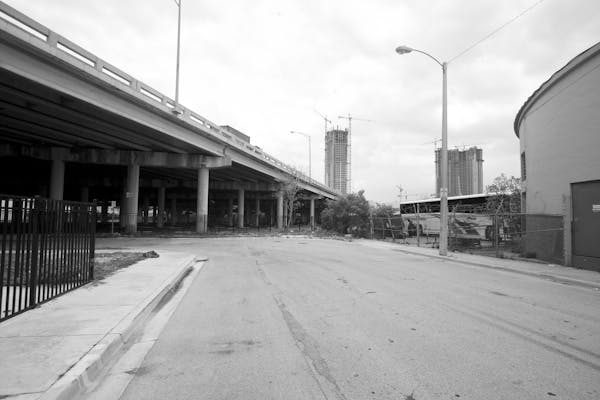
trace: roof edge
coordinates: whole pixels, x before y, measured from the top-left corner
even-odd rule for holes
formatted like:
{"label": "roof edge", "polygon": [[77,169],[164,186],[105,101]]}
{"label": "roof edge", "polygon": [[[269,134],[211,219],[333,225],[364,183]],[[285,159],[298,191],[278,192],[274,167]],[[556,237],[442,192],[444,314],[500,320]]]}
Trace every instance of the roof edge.
{"label": "roof edge", "polygon": [[521,107],[516,115],[513,125],[514,132],[518,138],[519,136],[519,130],[521,123],[527,112],[543,94],[571,72],[573,70],[577,68],[591,58],[600,53],[600,42],[599,42],[585,50],[573,58],[566,64],[552,75],[536,90],[532,94]]}

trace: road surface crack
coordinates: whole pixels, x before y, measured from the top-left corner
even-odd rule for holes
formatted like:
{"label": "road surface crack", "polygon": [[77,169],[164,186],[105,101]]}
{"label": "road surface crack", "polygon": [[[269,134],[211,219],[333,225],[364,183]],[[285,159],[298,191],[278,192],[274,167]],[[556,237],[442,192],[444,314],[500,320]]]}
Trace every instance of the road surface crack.
{"label": "road surface crack", "polygon": [[312,368],[313,374],[325,398],[329,398],[315,373],[326,381],[327,385],[336,398],[342,400],[347,400],[335,379],[332,375],[330,371],[327,363],[320,354],[317,343],[308,333],[287,308],[284,302],[279,298],[274,295],[273,297],[282,314],[287,326],[303,356],[308,361]]}

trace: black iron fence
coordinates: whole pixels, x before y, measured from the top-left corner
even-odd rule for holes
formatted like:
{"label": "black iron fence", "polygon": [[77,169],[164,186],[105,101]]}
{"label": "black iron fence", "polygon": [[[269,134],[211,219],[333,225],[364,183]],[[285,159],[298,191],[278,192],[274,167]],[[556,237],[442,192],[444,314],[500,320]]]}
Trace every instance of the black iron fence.
{"label": "black iron fence", "polygon": [[4,320],[80,286],[93,279],[96,215],[95,203],[83,203],[36,198],[0,195],[0,275],[2,279],[0,290],[0,321]]}

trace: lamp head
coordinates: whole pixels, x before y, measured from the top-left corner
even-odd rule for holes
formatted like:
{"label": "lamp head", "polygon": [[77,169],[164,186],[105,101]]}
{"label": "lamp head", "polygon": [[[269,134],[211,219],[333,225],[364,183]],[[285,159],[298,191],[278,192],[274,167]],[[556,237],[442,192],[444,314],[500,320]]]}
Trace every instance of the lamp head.
{"label": "lamp head", "polygon": [[396,52],[401,55],[404,54],[412,52],[413,50],[411,47],[403,45],[396,47]]}

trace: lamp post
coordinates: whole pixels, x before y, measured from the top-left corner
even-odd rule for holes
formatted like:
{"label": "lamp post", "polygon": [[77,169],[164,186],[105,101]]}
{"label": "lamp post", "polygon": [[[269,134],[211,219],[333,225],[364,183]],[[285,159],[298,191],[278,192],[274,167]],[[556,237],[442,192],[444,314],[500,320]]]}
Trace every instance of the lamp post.
{"label": "lamp post", "polygon": [[442,139],[441,162],[440,209],[440,235],[439,254],[443,256],[447,256],[448,234],[448,155],[447,130],[447,62],[441,62],[436,58],[426,52],[402,45],[396,48],[396,52],[401,55],[409,53],[414,51],[425,55],[435,61],[442,69],[443,78],[442,111]]}
{"label": "lamp post", "polygon": [[308,134],[302,132],[296,131],[290,131],[290,133],[299,134],[307,138],[308,138],[308,143],[309,163],[309,179],[312,179],[311,172],[312,168],[311,167],[311,136]]}
{"label": "lamp post", "polygon": [[180,54],[180,39],[181,17],[181,0],[174,0],[174,1],[178,8],[178,17],[177,40],[177,45],[176,68],[176,77],[175,98],[175,105],[177,106],[179,102],[179,76]]}

